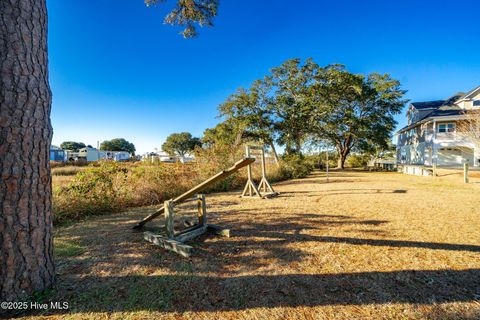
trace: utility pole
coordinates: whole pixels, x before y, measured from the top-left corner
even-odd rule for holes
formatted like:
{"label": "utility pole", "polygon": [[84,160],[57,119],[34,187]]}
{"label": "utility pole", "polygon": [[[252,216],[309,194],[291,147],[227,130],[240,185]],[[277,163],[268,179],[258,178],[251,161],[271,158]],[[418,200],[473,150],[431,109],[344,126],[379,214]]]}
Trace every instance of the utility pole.
{"label": "utility pole", "polygon": [[327,148],[326,153],[326,181],[328,184],[329,180],[329,153]]}

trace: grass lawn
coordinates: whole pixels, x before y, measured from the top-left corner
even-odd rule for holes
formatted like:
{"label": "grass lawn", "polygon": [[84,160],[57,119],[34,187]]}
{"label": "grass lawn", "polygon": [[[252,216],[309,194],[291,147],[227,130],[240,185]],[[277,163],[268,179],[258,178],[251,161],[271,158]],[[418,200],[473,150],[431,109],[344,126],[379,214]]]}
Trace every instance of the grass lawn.
{"label": "grass lawn", "polygon": [[[333,319],[480,319],[480,183],[462,184],[460,176],[446,174],[439,178],[416,177],[394,173],[333,172],[327,184],[323,173],[317,173],[306,179],[288,181],[274,185],[281,196],[268,200],[239,199],[238,192],[207,195],[210,222],[230,227],[233,237],[225,238],[205,235],[191,242],[197,252],[190,258],[184,258],[145,242],[141,233],[132,232],[131,227],[137,220],[152,212],[155,208],[142,208],[115,215],[97,217],[55,229],[57,273],[57,287],[38,298],[45,301],[68,301],[69,311],[51,311],[42,315],[66,319],[159,319]],[[43,314],[37,312],[23,317],[33,317]]]}

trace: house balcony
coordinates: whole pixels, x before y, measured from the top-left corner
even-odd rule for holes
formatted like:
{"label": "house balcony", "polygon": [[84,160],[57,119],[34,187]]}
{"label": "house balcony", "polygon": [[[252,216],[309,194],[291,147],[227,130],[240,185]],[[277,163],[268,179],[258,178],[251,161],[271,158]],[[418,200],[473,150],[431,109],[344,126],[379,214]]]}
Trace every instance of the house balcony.
{"label": "house balcony", "polygon": [[471,141],[466,137],[461,134],[454,132],[444,132],[440,133],[437,133],[436,136],[435,143],[440,147],[462,147],[473,148],[473,145]]}
{"label": "house balcony", "polygon": [[436,140],[439,141],[452,141],[463,140],[464,138],[463,136],[455,132],[438,132],[436,136]]}

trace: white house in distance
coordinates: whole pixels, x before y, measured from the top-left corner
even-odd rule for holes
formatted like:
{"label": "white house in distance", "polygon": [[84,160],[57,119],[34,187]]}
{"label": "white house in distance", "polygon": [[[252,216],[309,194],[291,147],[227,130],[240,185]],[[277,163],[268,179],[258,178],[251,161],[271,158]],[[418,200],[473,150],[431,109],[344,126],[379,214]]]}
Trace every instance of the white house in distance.
{"label": "white house in distance", "polygon": [[130,158],[130,154],[125,151],[108,151],[98,150],[95,148],[86,147],[79,149],[78,153],[67,152],[68,156],[67,160],[83,159],[89,162],[101,160],[106,160],[125,161]]}
{"label": "white house in distance", "polygon": [[445,167],[459,167],[466,162],[476,167],[480,165],[480,150],[476,149],[473,143],[463,136],[456,132],[457,123],[465,118],[465,112],[469,110],[480,109],[480,86],[466,93],[458,93],[451,97],[444,100],[411,103],[407,111],[408,125],[397,132],[397,164],[410,165],[432,166],[434,164]]}

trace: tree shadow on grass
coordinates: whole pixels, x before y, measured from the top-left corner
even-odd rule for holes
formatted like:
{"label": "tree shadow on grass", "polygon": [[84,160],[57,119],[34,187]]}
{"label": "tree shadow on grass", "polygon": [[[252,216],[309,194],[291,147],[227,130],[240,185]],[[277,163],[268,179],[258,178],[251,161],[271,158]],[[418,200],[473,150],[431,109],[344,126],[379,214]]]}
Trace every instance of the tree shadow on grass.
{"label": "tree shadow on grass", "polygon": [[308,179],[308,178],[296,180],[289,180],[288,182],[282,183],[277,183],[273,184],[274,188],[278,185],[279,186],[303,185],[308,185],[310,184],[315,185],[324,184],[329,185],[327,184],[346,183],[361,183],[364,181],[348,179],[343,179],[347,177],[342,177],[334,178],[330,177],[329,181],[327,183],[326,179],[321,180],[320,181],[318,177],[310,179]]}
{"label": "tree shadow on grass", "polygon": [[327,196],[338,195],[346,195],[353,194],[357,195],[376,194],[404,194],[408,193],[408,190],[402,189],[333,189],[324,191],[320,190],[314,191],[287,191],[281,193],[281,197],[294,197],[298,196],[313,197],[319,197],[319,200],[321,200],[321,197]]}
{"label": "tree shadow on grass", "polygon": [[[289,220],[299,220],[306,219],[311,221],[318,220],[316,225],[308,222],[300,223],[288,223],[282,219],[277,219],[277,221],[268,224],[258,223],[253,223],[243,228],[238,230],[240,236],[254,235],[261,238],[270,238],[278,241],[295,242],[309,241],[318,242],[344,243],[354,245],[360,245],[413,248],[422,248],[436,250],[461,251],[480,252],[480,245],[456,244],[403,240],[389,239],[376,239],[352,237],[322,236],[308,234],[303,231],[321,229],[320,225],[326,226],[339,225],[356,225],[379,226],[389,222],[386,220],[369,220],[353,219],[343,215],[326,215],[304,214],[298,214],[296,219]],[[260,241],[255,242],[260,244]]]}
{"label": "tree shadow on grass", "polygon": [[[361,219],[347,215],[304,213],[272,218],[272,214],[245,211],[235,216],[223,215],[221,224],[232,228],[233,238],[225,239],[204,235],[190,243],[195,247],[195,254],[187,259],[144,242],[141,234],[130,231],[132,217],[103,217],[100,224],[96,221],[71,227],[63,231],[63,236],[73,235],[75,240],[86,244],[87,252],[77,257],[63,257],[60,262],[57,289],[48,301],[68,301],[71,307],[68,311],[49,311],[56,314],[79,312],[152,311],[172,312],[195,311],[221,311],[284,307],[336,305],[364,305],[368,304],[461,302],[478,300],[480,284],[480,269],[456,270],[417,270],[386,272],[369,272],[322,274],[302,273],[281,274],[281,266],[301,263],[313,255],[312,251],[303,249],[316,247],[316,243],[338,243],[359,246],[370,246],[480,252],[480,246],[387,239],[385,233],[375,239],[355,237],[321,235],[321,230],[342,227],[367,227],[374,233],[389,221]],[[272,264],[280,269],[273,273],[267,271]],[[266,275],[258,275],[258,270],[263,267]],[[133,215],[143,216],[145,212],[140,210]],[[167,274],[159,275],[154,273],[161,269]],[[238,276],[250,273],[254,275]]]}
{"label": "tree shadow on grass", "polygon": [[480,286],[480,269],[467,269],[465,270],[411,270],[387,272],[369,272],[307,275],[303,274],[237,276],[232,277],[204,276],[193,275],[188,272],[176,275],[156,276],[133,275],[129,276],[84,277],[76,279],[77,285],[82,291],[65,295],[61,298],[69,302],[70,310],[51,310],[48,314],[58,314],[92,312],[131,312],[135,311],[190,312],[204,311],[209,312],[242,310],[259,308],[333,306],[401,303],[424,304],[479,301],[478,290]]}

